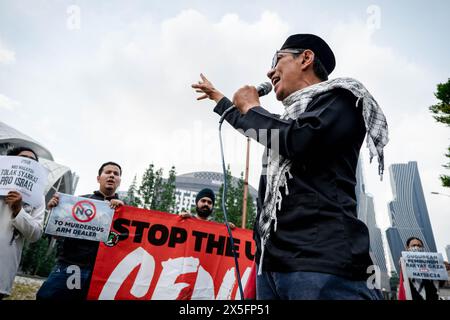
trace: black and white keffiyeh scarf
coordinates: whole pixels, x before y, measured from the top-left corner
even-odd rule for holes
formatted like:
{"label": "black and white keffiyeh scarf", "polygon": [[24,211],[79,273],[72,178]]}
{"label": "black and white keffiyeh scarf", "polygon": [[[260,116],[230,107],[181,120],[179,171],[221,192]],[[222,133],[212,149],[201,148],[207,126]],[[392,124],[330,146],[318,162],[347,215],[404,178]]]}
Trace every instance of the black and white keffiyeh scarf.
{"label": "black and white keffiyeh scarf", "polygon": [[[386,119],[381,109],[375,100],[361,82],[351,78],[338,78],[316,84],[295,92],[282,101],[286,111],[280,118],[285,120],[290,119],[296,119],[304,112],[308,105],[316,96],[337,88],[347,89],[357,97],[356,108],[362,100],[362,112],[367,133],[367,145],[370,155],[370,162],[376,155],[378,159],[378,173],[382,179],[384,168],[384,161],[383,148],[388,142],[388,129]],[[269,149],[265,151],[265,155],[268,155],[267,164],[267,183],[264,201],[258,224],[261,240],[261,254],[259,263],[258,274],[261,274],[264,255],[265,246],[270,236],[272,221],[274,222],[274,233],[277,229],[277,220],[276,211],[281,209],[282,196],[280,188],[284,187],[286,195],[290,194],[286,182],[293,177],[290,172],[292,161],[285,158],[276,152]]]}

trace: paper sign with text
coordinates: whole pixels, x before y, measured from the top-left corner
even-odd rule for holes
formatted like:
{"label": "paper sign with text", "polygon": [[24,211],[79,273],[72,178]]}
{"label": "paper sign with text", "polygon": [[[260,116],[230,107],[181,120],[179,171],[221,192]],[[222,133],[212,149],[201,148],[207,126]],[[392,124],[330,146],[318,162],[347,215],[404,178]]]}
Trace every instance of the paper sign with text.
{"label": "paper sign with text", "polygon": [[401,253],[405,263],[406,271],[408,278],[426,279],[433,280],[448,280],[448,275],[443,261],[443,257],[441,253],[429,252],[415,252],[405,251]]}
{"label": "paper sign with text", "polygon": [[47,184],[48,170],[37,161],[23,157],[15,156],[0,156],[0,196],[5,196],[11,191],[18,191],[22,196],[22,201],[34,207],[38,207],[42,204],[45,188]]}
{"label": "paper sign with text", "polygon": [[74,238],[103,242],[107,241],[114,211],[110,206],[108,202],[102,201],[59,193],[59,204],[51,212],[46,226],[45,233],[53,235]]}

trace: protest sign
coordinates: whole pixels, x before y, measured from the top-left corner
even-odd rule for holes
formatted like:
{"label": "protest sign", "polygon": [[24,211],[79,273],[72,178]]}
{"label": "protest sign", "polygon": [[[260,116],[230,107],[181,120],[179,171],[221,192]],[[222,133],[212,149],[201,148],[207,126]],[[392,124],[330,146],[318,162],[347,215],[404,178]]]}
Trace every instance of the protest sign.
{"label": "protest sign", "polygon": [[0,156],[0,196],[5,196],[11,191],[18,191],[22,196],[22,201],[34,207],[42,206],[44,191],[47,184],[48,170],[42,166],[39,162],[28,158],[16,156]]}
{"label": "protest sign", "polygon": [[407,276],[409,278],[436,280],[448,280],[448,275],[443,261],[443,257],[441,253],[429,252],[417,252],[406,251],[402,252],[402,258],[403,258]]}
{"label": "protest sign", "polygon": [[57,236],[67,237],[97,241],[107,241],[114,212],[110,207],[108,202],[91,199],[87,198],[71,196],[66,194],[60,193],[59,204],[51,212],[46,226],[45,233]]}
{"label": "protest sign", "polygon": [[[235,272],[235,266],[229,238],[225,225],[220,223],[204,221],[194,218],[183,219],[177,215],[125,206],[116,209],[113,221],[109,241],[100,245],[87,298],[105,300],[122,299],[157,300],[240,299]],[[255,246],[252,236],[252,231],[237,228],[232,232],[237,253],[243,288],[249,277],[254,258]]]}

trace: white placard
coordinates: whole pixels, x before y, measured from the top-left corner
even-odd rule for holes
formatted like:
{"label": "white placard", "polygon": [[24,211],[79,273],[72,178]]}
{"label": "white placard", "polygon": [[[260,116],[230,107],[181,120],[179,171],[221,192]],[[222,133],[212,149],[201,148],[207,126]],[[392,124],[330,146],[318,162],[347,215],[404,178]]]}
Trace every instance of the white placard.
{"label": "white placard", "polygon": [[17,156],[0,156],[0,196],[5,196],[11,191],[18,191],[22,196],[22,201],[34,207],[42,206],[43,197],[48,178],[48,170],[36,161],[28,158]]}
{"label": "white placard", "polygon": [[404,259],[406,271],[408,278],[424,279],[435,280],[448,280],[448,275],[443,261],[443,257],[441,253],[429,252],[419,252],[404,251],[402,254],[402,258]]}
{"label": "white placard", "polygon": [[59,193],[59,204],[51,212],[46,226],[45,233],[58,236],[105,242],[108,240],[109,232],[114,212],[110,207],[109,202],[74,196]]}

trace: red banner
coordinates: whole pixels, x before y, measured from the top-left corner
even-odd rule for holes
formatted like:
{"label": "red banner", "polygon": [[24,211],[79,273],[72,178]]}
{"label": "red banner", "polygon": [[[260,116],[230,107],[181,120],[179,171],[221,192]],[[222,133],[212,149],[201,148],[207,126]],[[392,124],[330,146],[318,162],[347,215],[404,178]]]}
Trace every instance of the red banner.
{"label": "red banner", "polygon": [[[193,218],[183,219],[177,215],[125,206],[116,210],[111,229],[109,242],[100,244],[87,299],[134,299],[145,300],[154,299],[158,300],[223,299],[240,299],[236,278],[235,265],[229,237],[225,225],[214,222],[207,222]],[[249,277],[254,256],[255,246],[250,230],[237,228],[232,231],[235,246],[238,256],[240,275],[244,288]]]}

